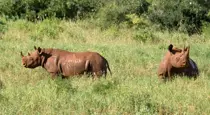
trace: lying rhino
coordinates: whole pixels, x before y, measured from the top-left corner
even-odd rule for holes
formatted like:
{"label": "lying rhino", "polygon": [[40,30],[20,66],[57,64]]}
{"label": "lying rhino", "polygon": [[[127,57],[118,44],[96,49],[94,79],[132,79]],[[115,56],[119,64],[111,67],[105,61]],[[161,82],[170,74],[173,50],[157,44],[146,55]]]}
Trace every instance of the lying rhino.
{"label": "lying rhino", "polygon": [[28,53],[28,56],[24,56],[21,51],[22,60],[22,64],[27,68],[35,68],[39,66],[41,66],[47,70],[52,76],[52,78],[54,78],[58,75],[62,75],[63,78],[66,78],[70,76],[76,75],[80,75],[85,73],[90,74],[93,76],[98,77],[104,75],[106,76],[107,72],[107,68],[109,70],[111,75],[111,71],[109,67],[108,61],[98,53],[94,52],[69,52],[64,50],[48,48],[43,48],[43,49],[39,47],[38,48],[34,47],[35,51],[31,53]]}
{"label": "lying rhino", "polygon": [[159,66],[158,73],[159,78],[162,79],[167,79],[165,78],[171,79],[173,75],[177,74],[178,75],[182,75],[190,77],[192,77],[196,78],[199,74],[199,72],[196,64],[189,56],[190,47],[188,47],[181,49],[177,48],[173,48],[173,46],[171,43],[168,47],[168,50],[164,57]]}

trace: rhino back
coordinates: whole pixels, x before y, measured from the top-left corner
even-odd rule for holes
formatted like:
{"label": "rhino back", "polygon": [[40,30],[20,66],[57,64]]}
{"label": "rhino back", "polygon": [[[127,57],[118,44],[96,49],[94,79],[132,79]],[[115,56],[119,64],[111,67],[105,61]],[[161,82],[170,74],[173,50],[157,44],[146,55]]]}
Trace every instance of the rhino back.
{"label": "rhino back", "polygon": [[193,61],[190,57],[189,62],[189,67],[187,68],[187,72],[188,76],[198,76],[199,75],[199,71],[197,65],[194,60]]}
{"label": "rhino back", "polygon": [[60,70],[63,76],[67,76],[76,75],[83,74],[86,70],[86,64],[87,58],[86,58],[88,54],[87,54],[84,52],[71,52],[61,55],[59,55],[59,64]]}

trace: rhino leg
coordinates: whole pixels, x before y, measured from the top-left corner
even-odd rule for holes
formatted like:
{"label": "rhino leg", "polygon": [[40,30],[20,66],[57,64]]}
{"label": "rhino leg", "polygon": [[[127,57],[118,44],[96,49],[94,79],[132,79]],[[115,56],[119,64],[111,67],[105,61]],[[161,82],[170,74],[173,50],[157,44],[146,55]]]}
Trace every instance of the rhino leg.
{"label": "rhino leg", "polygon": [[85,74],[87,75],[88,74],[90,70],[89,69],[90,61],[88,60],[86,60],[85,65]]}
{"label": "rhino leg", "polygon": [[103,73],[102,71],[95,71],[97,72],[93,72],[93,79],[97,79],[104,74]]}
{"label": "rhino leg", "polygon": [[161,81],[161,79],[165,79],[165,73],[162,73],[158,75],[158,77]]}
{"label": "rhino leg", "polygon": [[164,72],[160,74],[159,73],[158,77],[160,81],[165,83],[167,79],[166,75],[167,77],[167,73],[165,72]]}
{"label": "rhino leg", "polygon": [[171,71],[171,69],[168,69],[167,74],[168,79],[169,81],[172,80]]}
{"label": "rhino leg", "polygon": [[172,80],[172,73],[171,69],[172,71],[172,66],[168,66],[167,69],[167,74],[164,76],[169,79],[167,80]]}

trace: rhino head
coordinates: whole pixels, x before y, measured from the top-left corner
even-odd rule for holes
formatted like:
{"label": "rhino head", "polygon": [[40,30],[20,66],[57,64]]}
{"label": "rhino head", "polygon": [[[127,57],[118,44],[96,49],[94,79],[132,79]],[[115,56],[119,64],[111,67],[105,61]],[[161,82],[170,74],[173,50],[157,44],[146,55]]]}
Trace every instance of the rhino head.
{"label": "rhino head", "polygon": [[41,57],[42,49],[39,47],[37,48],[34,46],[35,51],[31,53],[28,53],[28,56],[24,56],[22,52],[20,53],[22,58],[22,65],[27,68],[35,68],[39,66],[41,66],[41,59],[42,61]]}
{"label": "rhino head", "polygon": [[189,46],[185,48],[185,47],[182,49],[177,48],[173,48],[173,46],[171,43],[168,48],[168,50],[170,53],[169,57],[170,63],[173,67],[178,68],[180,68],[188,66],[189,62],[189,52],[190,48]]}

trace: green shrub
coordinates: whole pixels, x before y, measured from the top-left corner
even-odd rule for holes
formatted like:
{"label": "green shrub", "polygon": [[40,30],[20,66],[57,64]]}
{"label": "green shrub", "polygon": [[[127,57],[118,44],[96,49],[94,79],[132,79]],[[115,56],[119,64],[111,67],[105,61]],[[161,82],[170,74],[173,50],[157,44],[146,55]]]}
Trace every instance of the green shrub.
{"label": "green shrub", "polygon": [[51,39],[57,39],[59,33],[63,31],[63,28],[59,26],[60,21],[59,21],[56,19],[46,19],[43,21],[38,23],[35,27],[36,28],[34,32],[33,30],[30,36],[31,39],[34,40],[41,40],[45,37],[47,37]]}
{"label": "green shrub", "polygon": [[202,31],[204,36],[206,37],[210,36],[210,32],[209,34],[210,30],[210,23],[203,22],[203,24]]}
{"label": "green shrub", "polygon": [[5,23],[1,22],[0,23],[0,33],[2,33],[6,31],[6,27]]}
{"label": "green shrub", "polygon": [[0,0],[0,14],[2,14],[6,15],[10,17],[18,17],[25,18],[32,21],[40,20],[51,17],[66,18],[86,17],[89,13],[96,12],[99,5],[100,7],[101,3],[101,0],[97,1],[99,0],[5,0]]}
{"label": "green shrub", "polygon": [[[76,20],[89,18],[93,19],[94,24],[96,24],[103,29],[107,29],[111,26],[122,27],[129,27],[144,28],[149,26],[152,27],[156,27],[159,29],[169,30],[172,31],[174,30],[187,33],[190,35],[194,33],[201,33],[202,31],[203,22],[210,22],[210,4],[209,0],[161,0],[105,0],[107,1],[101,0],[0,0],[0,15],[4,15],[10,19],[15,19],[22,18],[27,19],[31,21],[37,22],[37,20],[42,20],[56,17],[60,19],[71,19]],[[32,36],[32,39],[38,39],[36,34]],[[54,36],[53,33],[51,33],[50,36]],[[0,26],[0,32],[2,29]]]}
{"label": "green shrub", "polygon": [[183,1],[177,0],[161,0],[157,1],[152,1],[150,8],[149,6],[148,16],[149,14],[149,19],[153,22],[161,25],[161,28],[172,30],[174,29],[186,32],[190,34],[197,33],[201,32],[202,20],[206,20],[207,8],[202,6],[197,0],[187,0]]}
{"label": "green shrub", "polygon": [[146,29],[140,29],[139,27],[138,31],[136,31],[133,37],[133,39],[139,42],[143,42],[143,43],[148,42],[151,41],[149,42],[158,41],[158,37],[153,34],[152,30]]}
{"label": "green shrub", "polygon": [[6,22],[2,19],[0,19],[0,38],[1,40],[2,36],[7,29],[7,27]]}
{"label": "green shrub", "polygon": [[139,15],[132,13],[134,14],[128,14],[126,15],[127,19],[126,23],[130,26],[129,27],[141,28],[145,28],[150,26],[152,24],[148,21],[150,20],[148,20],[143,16],[137,16]]}
{"label": "green shrub", "polygon": [[140,15],[145,12],[146,12],[148,5],[148,3],[144,0],[129,0],[131,1],[123,0],[113,0],[115,1],[108,2],[105,6],[100,9],[97,15],[98,22],[101,27],[106,28],[107,28],[113,25],[118,25],[123,22],[128,20],[127,14],[136,14]]}

